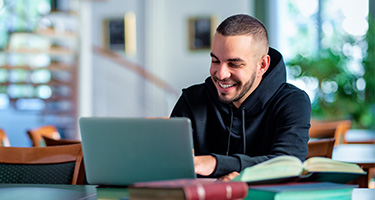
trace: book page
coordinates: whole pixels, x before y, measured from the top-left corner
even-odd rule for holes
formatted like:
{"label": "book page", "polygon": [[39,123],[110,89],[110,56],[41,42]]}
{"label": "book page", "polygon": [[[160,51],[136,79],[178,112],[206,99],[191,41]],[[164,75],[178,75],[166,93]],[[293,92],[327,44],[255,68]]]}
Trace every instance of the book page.
{"label": "book page", "polygon": [[240,174],[240,175],[235,178],[234,181],[239,181],[252,182],[262,180],[274,179],[286,177],[299,176],[302,172],[303,168],[302,167],[302,162],[298,158],[291,156],[280,156],[244,169]]}
{"label": "book page", "polygon": [[304,169],[305,170],[309,172],[345,172],[360,173],[364,173],[364,172],[357,164],[353,163],[349,163],[340,161],[336,161],[329,158],[319,157],[312,157],[305,161],[303,165]]}

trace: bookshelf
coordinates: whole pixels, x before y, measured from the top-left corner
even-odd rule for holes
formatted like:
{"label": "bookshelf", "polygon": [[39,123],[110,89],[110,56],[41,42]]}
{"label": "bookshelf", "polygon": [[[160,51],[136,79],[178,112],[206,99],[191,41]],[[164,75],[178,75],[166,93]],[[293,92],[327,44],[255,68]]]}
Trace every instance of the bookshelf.
{"label": "bookshelf", "polygon": [[[78,52],[79,44],[78,30],[79,18],[75,12],[53,10],[38,17],[38,22],[34,23],[33,28],[21,28],[15,31],[9,31],[7,45],[0,50],[0,92],[3,99],[5,98],[8,103],[3,109],[13,110],[21,115],[24,113],[33,113],[38,117],[41,124],[52,124],[57,127],[63,138],[76,138],[77,126],[76,122],[77,118],[78,102],[77,98],[78,80],[78,64],[79,56]],[[34,127],[24,127],[25,130]]]}

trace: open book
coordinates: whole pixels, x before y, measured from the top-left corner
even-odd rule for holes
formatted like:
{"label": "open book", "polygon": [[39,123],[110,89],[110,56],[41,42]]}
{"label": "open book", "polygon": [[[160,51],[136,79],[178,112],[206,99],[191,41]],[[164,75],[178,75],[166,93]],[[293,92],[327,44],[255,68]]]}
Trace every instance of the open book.
{"label": "open book", "polygon": [[318,157],[313,157],[308,159],[304,162],[293,156],[280,156],[244,169],[233,181],[244,181],[251,184],[278,183],[292,181],[320,181],[340,183],[347,183],[366,173],[357,164],[337,161],[328,158]]}

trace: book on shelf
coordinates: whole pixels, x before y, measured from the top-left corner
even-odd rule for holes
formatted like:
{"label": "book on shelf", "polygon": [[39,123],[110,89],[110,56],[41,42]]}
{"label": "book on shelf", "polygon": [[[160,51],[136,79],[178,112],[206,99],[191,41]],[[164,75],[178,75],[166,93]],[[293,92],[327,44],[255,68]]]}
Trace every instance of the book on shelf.
{"label": "book on shelf", "polygon": [[293,182],[319,181],[322,182],[348,183],[362,175],[366,174],[357,164],[333,160],[329,158],[319,157],[312,157],[303,162],[296,157],[287,155],[285,156],[280,156],[247,168],[240,172],[240,175],[233,179],[233,181],[244,181],[251,185],[252,184],[278,183]]}
{"label": "book on shelf", "polygon": [[175,200],[181,199],[192,200],[198,200],[203,199],[207,200],[236,199],[242,199],[246,197],[248,191],[248,187],[246,182],[235,181],[227,182],[217,180],[205,179],[201,179],[179,179],[173,180],[157,181],[137,183],[129,187],[129,195],[130,199],[135,200],[139,199],[162,200],[174,199]]}
{"label": "book on shelf", "polygon": [[308,182],[304,183],[290,183],[270,185],[257,185],[249,186],[248,196],[244,199],[255,200],[317,200],[315,199],[324,200],[335,200],[333,199],[342,200],[350,200],[352,197],[352,193],[354,188],[358,186],[352,185],[336,183],[326,182]]}

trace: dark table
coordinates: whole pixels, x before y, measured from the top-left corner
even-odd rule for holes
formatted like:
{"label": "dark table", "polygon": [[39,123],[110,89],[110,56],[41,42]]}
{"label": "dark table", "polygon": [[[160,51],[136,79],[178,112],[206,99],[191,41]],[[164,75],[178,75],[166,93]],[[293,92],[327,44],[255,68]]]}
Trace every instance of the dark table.
{"label": "dark table", "polygon": [[34,200],[52,200],[50,199],[57,200],[97,200],[96,191],[96,186],[92,185],[62,185],[40,184],[0,184],[0,199],[13,200],[27,199]]}

